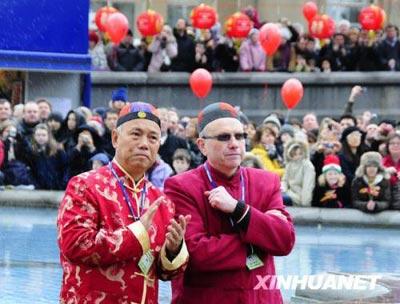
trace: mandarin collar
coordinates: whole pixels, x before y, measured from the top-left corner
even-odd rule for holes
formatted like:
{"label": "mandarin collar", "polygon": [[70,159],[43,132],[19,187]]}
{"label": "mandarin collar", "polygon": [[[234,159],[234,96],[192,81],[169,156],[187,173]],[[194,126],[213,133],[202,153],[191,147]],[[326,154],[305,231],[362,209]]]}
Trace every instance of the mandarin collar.
{"label": "mandarin collar", "polygon": [[141,191],[139,190],[143,187],[147,180],[145,174],[139,181],[135,182],[134,178],[122,167],[115,158],[112,161],[112,165],[117,175],[121,180],[127,188],[136,192]]}
{"label": "mandarin collar", "polygon": [[211,175],[212,178],[219,186],[221,183],[226,184],[232,184],[232,185],[240,182],[240,173],[243,169],[239,166],[235,173],[232,177],[228,177],[223,173],[214,168],[207,160],[207,167],[209,168]]}

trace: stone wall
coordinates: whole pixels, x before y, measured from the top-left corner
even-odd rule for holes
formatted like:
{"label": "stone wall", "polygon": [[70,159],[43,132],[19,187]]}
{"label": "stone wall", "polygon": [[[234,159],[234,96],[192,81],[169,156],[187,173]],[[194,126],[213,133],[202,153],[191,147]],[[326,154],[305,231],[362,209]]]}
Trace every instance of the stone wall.
{"label": "stone wall", "polygon": [[213,90],[205,100],[200,100],[193,95],[188,84],[189,73],[157,73],[153,74],[141,73],[109,72],[92,72],[92,107],[105,106],[110,99],[111,91],[120,86],[127,86],[130,100],[139,100],[151,102],[159,106],[173,106],[180,110],[181,115],[195,115],[202,106],[217,101],[226,101],[241,107],[250,118],[259,122],[271,111],[279,111],[286,115],[286,110],[282,103],[280,95],[280,89],[284,81],[292,77],[298,78],[304,84],[304,97],[300,104],[290,113],[291,117],[299,117],[310,111],[314,111],[319,116],[341,116],[352,87],[358,84],[366,87],[367,91],[358,99],[354,107],[354,113],[357,115],[368,109],[379,117],[398,119],[400,112],[399,102],[400,98],[400,73],[394,72],[373,72],[369,73],[351,72],[342,73],[336,72],[328,74],[320,73],[213,73]]}

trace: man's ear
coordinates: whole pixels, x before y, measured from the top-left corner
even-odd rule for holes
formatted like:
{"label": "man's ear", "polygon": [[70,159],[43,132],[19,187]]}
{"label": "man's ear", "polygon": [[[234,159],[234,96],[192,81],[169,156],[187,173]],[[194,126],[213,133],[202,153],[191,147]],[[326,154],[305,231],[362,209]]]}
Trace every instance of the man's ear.
{"label": "man's ear", "polygon": [[113,147],[115,148],[113,149],[116,149],[118,145],[117,145],[119,134],[118,130],[115,127],[112,131],[111,138]]}
{"label": "man's ear", "polygon": [[207,155],[205,144],[205,140],[202,138],[197,138],[196,143],[199,149],[204,156],[208,156]]}

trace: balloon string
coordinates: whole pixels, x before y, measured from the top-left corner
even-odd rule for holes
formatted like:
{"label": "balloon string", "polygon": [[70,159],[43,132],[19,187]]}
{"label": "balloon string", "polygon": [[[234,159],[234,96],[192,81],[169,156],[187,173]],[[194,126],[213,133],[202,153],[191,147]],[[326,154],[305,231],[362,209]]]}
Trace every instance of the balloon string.
{"label": "balloon string", "polygon": [[150,0],[146,0],[146,10],[149,10],[152,6],[152,1]]}
{"label": "balloon string", "polygon": [[288,109],[285,120],[285,124],[288,124],[289,122],[289,118],[291,109]]}
{"label": "balloon string", "polygon": [[110,7],[111,6],[111,2],[110,4],[111,0],[107,0],[107,6]]}

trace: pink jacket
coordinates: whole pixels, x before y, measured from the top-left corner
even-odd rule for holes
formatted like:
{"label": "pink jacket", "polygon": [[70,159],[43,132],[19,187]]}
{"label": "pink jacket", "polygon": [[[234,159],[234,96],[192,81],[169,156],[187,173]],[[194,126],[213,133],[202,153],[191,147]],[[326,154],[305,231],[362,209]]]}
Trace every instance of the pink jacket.
{"label": "pink jacket", "polygon": [[266,57],[265,53],[261,46],[258,42],[256,44],[252,43],[250,39],[246,39],[242,44],[239,51],[240,59],[240,66],[241,70],[246,71],[265,71]]}
{"label": "pink jacket", "polygon": [[[277,304],[282,303],[280,289],[270,289],[256,288],[260,277],[275,275],[274,256],[281,256],[289,254],[294,245],[295,236],[292,221],[282,202],[279,177],[274,174],[259,169],[242,168],[245,182],[245,202],[251,206],[250,222],[246,232],[238,232],[234,230],[227,215],[211,207],[203,192],[212,189],[202,165],[195,169],[168,179],[165,185],[165,192],[175,204],[177,214],[191,214],[191,219],[186,232],[186,240],[190,258],[188,266],[184,275],[180,280],[173,281],[173,303],[192,304],[227,304],[238,303],[255,304],[272,303]],[[224,186],[234,198],[239,199],[241,195],[240,171],[232,178],[228,179],[214,169],[210,167],[212,175],[218,186]],[[246,259],[249,243],[257,248],[265,265],[251,271],[246,268]],[[280,213],[280,217],[272,213]],[[270,285],[267,279],[266,286]]]}

